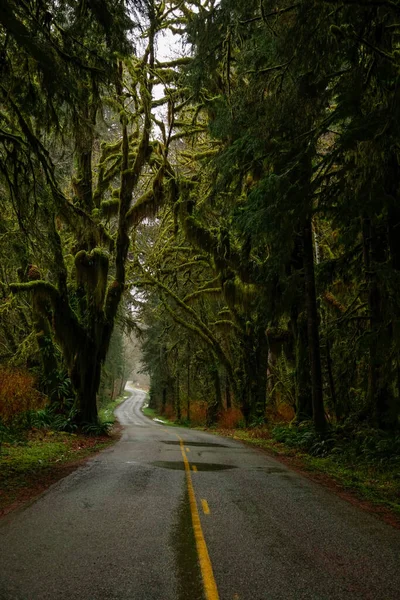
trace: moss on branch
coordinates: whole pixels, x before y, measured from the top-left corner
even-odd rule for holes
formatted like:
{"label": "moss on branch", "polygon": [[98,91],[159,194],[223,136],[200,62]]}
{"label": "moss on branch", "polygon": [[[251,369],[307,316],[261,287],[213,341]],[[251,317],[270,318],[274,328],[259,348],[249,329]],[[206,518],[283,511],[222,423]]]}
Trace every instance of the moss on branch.
{"label": "moss on branch", "polygon": [[9,285],[10,289],[13,293],[28,292],[34,292],[45,300],[49,300],[53,306],[59,298],[59,293],[56,287],[50,283],[46,281],[42,280],[32,280],[32,281],[20,283],[13,283]]}
{"label": "moss on branch", "polygon": [[206,295],[216,297],[221,296],[222,292],[222,288],[220,287],[217,287],[213,288],[206,288],[198,290],[188,295],[182,300],[187,303],[201,296]]}

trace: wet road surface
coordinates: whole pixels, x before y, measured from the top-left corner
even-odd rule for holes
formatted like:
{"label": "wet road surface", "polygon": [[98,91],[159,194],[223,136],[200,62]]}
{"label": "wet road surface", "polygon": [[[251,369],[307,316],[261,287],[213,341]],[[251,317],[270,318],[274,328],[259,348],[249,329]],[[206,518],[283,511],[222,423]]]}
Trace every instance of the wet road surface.
{"label": "wet road surface", "polygon": [[[132,389],[132,396],[117,409],[117,415],[124,428],[121,440],[58,483],[26,509],[9,515],[0,521],[0,600],[218,600],[271,600],[330,599],[397,600],[400,596],[400,532],[342,500],[317,484],[302,477],[260,451],[246,447],[239,442],[188,429],[167,427],[151,422],[140,411],[145,392]],[[213,577],[217,588],[203,588],[207,577]],[[204,576],[208,556],[212,573]],[[193,527],[193,511],[197,511],[199,523]],[[204,547],[202,552],[198,536],[203,536]]]}

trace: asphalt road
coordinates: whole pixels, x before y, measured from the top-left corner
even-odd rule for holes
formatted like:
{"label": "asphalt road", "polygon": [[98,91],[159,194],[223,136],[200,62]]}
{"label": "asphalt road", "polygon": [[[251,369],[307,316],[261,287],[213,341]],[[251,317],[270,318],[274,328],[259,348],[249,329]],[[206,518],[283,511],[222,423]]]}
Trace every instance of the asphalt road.
{"label": "asphalt road", "polygon": [[203,578],[198,559],[198,547],[193,528],[188,477],[192,483],[201,525],[220,600],[380,599],[396,600],[400,598],[400,532],[335,496],[331,492],[293,472],[260,451],[251,449],[235,441],[188,429],[167,427],[151,422],[139,411],[145,393],[132,390],[132,396],[118,408],[117,415],[125,429],[120,441],[56,484],[26,509],[9,515],[0,521],[0,600],[204,600]]}

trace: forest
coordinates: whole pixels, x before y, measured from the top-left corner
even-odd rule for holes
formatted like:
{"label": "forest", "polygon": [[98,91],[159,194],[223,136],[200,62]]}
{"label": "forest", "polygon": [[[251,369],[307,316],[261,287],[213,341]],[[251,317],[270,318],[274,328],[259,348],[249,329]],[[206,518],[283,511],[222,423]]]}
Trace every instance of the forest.
{"label": "forest", "polygon": [[98,405],[117,380],[124,386],[123,346],[132,332],[142,341],[143,369],[150,374],[150,406],[182,423],[252,426],[282,422],[298,428],[303,422],[321,437],[336,427],[352,432],[362,427],[376,435],[397,436],[400,408],[400,5],[397,0],[193,0],[189,1],[119,0],[2,0],[0,10],[0,427],[4,430],[39,409],[83,429],[98,426]]}

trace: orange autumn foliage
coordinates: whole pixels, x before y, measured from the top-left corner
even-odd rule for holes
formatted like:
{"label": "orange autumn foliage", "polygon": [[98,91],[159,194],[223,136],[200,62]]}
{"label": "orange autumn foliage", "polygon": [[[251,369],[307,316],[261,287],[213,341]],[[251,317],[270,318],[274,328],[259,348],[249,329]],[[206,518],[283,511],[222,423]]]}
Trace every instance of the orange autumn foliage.
{"label": "orange autumn foliage", "polygon": [[192,425],[197,426],[205,425],[207,418],[207,404],[204,402],[196,402],[192,401],[190,408],[190,421]]}
{"label": "orange autumn foliage", "polygon": [[30,373],[20,370],[10,370],[0,366],[0,419],[4,424],[9,425],[14,421],[16,417],[29,410],[37,410],[41,408],[46,404],[47,400],[46,396],[35,389],[35,379]]}
{"label": "orange autumn foliage", "polygon": [[172,420],[175,418],[175,414],[174,409],[172,405],[167,404],[165,407],[164,411],[162,411],[162,415],[168,420]]}
{"label": "orange autumn foliage", "polygon": [[239,425],[240,422],[243,422],[243,415],[241,411],[237,407],[232,407],[232,408],[225,410],[219,415],[218,422],[218,427],[224,429],[236,429]]}

